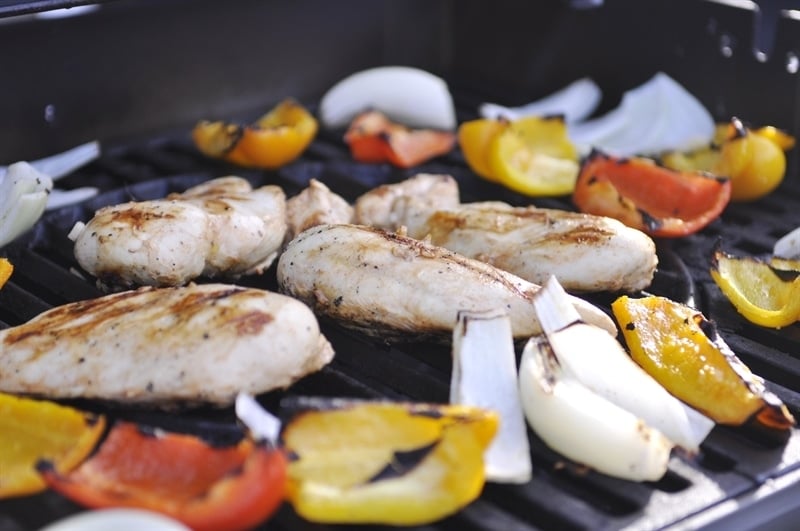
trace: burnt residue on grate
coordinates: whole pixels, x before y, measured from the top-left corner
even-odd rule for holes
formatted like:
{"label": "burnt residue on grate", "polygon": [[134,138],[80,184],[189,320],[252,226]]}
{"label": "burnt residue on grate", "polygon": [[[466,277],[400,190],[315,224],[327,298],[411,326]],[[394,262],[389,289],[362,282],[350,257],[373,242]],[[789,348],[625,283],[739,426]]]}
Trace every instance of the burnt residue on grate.
{"label": "burnt residue on grate", "polygon": [[[292,197],[314,177],[350,201],[374,186],[399,181],[418,172],[449,173],[459,181],[464,202],[492,198],[519,204],[534,203],[543,207],[573,208],[566,198],[530,200],[474,176],[457,152],[410,171],[383,165],[353,164],[339,134],[321,134],[302,159],[277,171],[244,170],[200,156],[187,138],[155,138],[140,144],[110,148],[101,159],[62,181],[62,186],[98,186],[105,192],[87,202],[47,213],[32,231],[2,251],[17,266],[13,278],[0,293],[0,328],[18,324],[55,305],[100,295],[92,280],[76,265],[67,233],[77,221],[88,221],[95,209],[108,204],[163,197],[214,177],[237,173],[255,184],[277,183]],[[610,478],[568,463],[529,431],[535,472],[532,481],[524,485],[487,485],[479,500],[452,517],[420,529],[658,529],[676,525],[757,488],[771,478],[780,477],[800,467],[800,438],[795,431],[786,447],[772,448],[751,440],[735,429],[716,427],[697,456],[673,455],[667,475],[656,483],[634,483]],[[800,326],[774,332],[745,323],[715,287],[707,271],[713,247],[718,244],[735,253],[768,254],[775,239],[800,224],[797,214],[800,194],[787,183],[786,190],[752,205],[731,205],[722,218],[699,234],[678,240],[658,242],[660,265],[650,292],[696,305],[717,323],[723,336],[746,363],[765,379],[796,415],[800,407]],[[449,350],[441,345],[388,345],[324,321],[320,324],[338,352],[332,364],[300,381],[285,392],[274,392],[258,397],[265,406],[275,409],[286,394],[444,402],[448,399],[451,363]],[[191,410],[175,416],[87,402],[80,404],[114,416],[182,431],[229,437],[236,421],[231,410]],[[81,509],[51,492],[26,498],[0,501],[0,529],[31,529]],[[340,528],[307,523],[284,506],[269,524],[268,528],[318,530]],[[274,266],[262,276],[241,279],[244,284],[275,290]],[[591,300],[607,308],[615,294],[598,294]]]}

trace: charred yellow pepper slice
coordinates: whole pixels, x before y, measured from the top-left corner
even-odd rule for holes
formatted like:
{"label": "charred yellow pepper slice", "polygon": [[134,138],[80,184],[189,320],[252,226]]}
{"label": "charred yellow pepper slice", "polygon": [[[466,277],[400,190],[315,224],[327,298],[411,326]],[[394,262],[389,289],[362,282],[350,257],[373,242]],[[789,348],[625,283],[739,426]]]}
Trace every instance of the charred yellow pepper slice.
{"label": "charred yellow pepper slice", "polygon": [[777,267],[751,257],[735,257],[718,250],[714,253],[710,274],[723,293],[742,316],[754,324],[772,328],[781,328],[792,324],[800,319],[800,271],[785,268],[790,261],[777,261],[776,264],[783,267]]}
{"label": "charred yellow pepper slice", "polygon": [[192,137],[197,148],[203,153],[212,158],[221,158],[229,162],[242,166],[273,169],[286,165],[299,157],[314,139],[318,130],[318,122],[311,113],[300,104],[292,99],[286,99],[252,124],[244,126],[221,121],[201,121],[193,128]]}
{"label": "charred yellow pepper slice", "polygon": [[333,408],[300,413],[285,426],[281,437],[285,447],[295,459],[289,464],[287,496],[297,512],[311,521],[329,523],[365,523],[399,525],[420,525],[435,521],[457,511],[479,496],[484,484],[483,454],[496,432],[499,420],[495,413],[466,406],[401,404],[384,402],[351,402]]}
{"label": "charred yellow pepper slice", "polygon": [[541,117],[531,116],[512,121],[483,119],[463,123],[459,128],[458,138],[465,159],[475,173],[488,180],[499,183],[512,190],[530,196],[556,196],[569,194],[573,191],[578,174],[577,150],[568,137],[567,128],[562,116]]}
{"label": "charred yellow pepper slice", "polygon": [[638,298],[623,296],[612,302],[612,310],[617,320],[633,359],[675,396],[719,423],[734,426],[750,424],[772,434],[779,439],[786,435],[795,422],[791,414],[778,397],[766,390],[762,379],[754,374],[731,350],[718,334],[714,325],[695,309],[663,297],[653,296]]}
{"label": "charred yellow pepper slice", "polygon": [[664,155],[661,159],[665,166],[682,171],[706,171],[716,175],[728,177],[732,184],[731,200],[736,201],[749,201],[758,199],[774,191],[784,178],[786,166],[786,157],[784,151],[791,149],[795,141],[792,136],[772,126],[767,126],[756,129],[746,128],[739,119],[733,118],[729,124],[718,124],[712,145],[689,153],[670,152]]}
{"label": "charred yellow pepper slice", "polygon": [[13,266],[11,262],[4,258],[0,258],[0,289],[7,282],[13,272]]}
{"label": "charred yellow pepper slice", "polygon": [[43,459],[51,461],[57,470],[66,472],[79,464],[94,448],[105,429],[105,417],[49,402],[17,397],[0,393],[0,498],[32,494],[45,489],[45,483],[35,468],[36,463]]}

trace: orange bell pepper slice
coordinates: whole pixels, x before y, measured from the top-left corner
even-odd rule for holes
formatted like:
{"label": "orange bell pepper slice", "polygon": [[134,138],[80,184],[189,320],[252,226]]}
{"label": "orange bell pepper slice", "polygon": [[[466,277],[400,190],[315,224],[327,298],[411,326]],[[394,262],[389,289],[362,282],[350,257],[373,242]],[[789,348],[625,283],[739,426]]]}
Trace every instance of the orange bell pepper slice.
{"label": "orange bell pepper slice", "polygon": [[239,530],[252,528],[270,517],[283,501],[286,481],[286,456],[281,450],[273,449],[246,439],[233,446],[215,447],[192,435],[162,432],[158,430],[146,432],[134,423],[118,422],[113,427],[97,452],[80,466],[67,474],[61,474],[44,462],[38,466],[49,487],[75,502],[91,508],[124,507],[140,508],[160,512],[182,522],[195,530]]}
{"label": "orange bell pepper slice", "polygon": [[409,168],[450,152],[455,145],[456,135],[452,132],[429,129],[413,129],[394,122],[378,111],[368,111],[355,117],[347,131],[344,138],[350,149],[352,157],[357,161],[367,163],[377,163],[388,162],[400,168]]}
{"label": "orange bell pepper slice", "polygon": [[193,128],[192,137],[197,148],[206,155],[213,158],[220,158],[237,165],[268,169],[276,169],[296,160],[307,148],[315,137],[318,130],[318,122],[308,110],[293,99],[289,98],[284,100],[269,112],[250,125],[243,126],[222,121],[201,121]]}
{"label": "orange bell pepper slice", "polygon": [[700,172],[687,172],[668,169],[646,158],[617,158],[595,150],[582,164],[572,199],[577,208],[583,212],[615,218],[632,227],[656,237],[679,237],[697,232],[719,217],[731,199],[731,183],[727,178],[716,177]]}

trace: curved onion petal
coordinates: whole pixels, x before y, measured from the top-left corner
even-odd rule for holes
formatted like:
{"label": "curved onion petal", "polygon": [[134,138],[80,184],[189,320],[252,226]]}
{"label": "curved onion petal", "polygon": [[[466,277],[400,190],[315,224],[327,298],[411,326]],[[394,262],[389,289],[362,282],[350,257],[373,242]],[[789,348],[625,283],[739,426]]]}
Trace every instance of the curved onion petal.
{"label": "curved onion petal", "polygon": [[322,123],[329,128],[337,128],[346,127],[355,116],[368,109],[380,111],[393,120],[409,127],[453,130],[456,126],[455,110],[451,95],[444,80],[426,71],[412,67],[398,66],[384,66],[361,71],[344,78],[327,91],[320,101],[319,113]]}
{"label": "curved onion petal", "polygon": [[494,119],[505,118],[509,120],[515,120],[527,116],[540,116],[563,115],[566,123],[574,123],[582,121],[592,114],[599,104],[602,98],[602,92],[599,86],[590,78],[581,78],[571,83],[565,87],[536,101],[516,107],[507,107],[493,103],[483,103],[479,108],[480,115],[484,118]]}

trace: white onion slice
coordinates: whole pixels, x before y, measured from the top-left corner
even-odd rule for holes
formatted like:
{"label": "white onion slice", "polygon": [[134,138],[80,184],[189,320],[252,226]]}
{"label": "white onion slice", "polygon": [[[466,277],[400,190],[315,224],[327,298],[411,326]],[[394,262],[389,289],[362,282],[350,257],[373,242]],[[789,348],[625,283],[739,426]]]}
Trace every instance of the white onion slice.
{"label": "white onion slice", "polygon": [[445,81],[438,76],[417,68],[402,66],[386,66],[364,70],[353,74],[340,81],[327,91],[320,101],[319,114],[322,124],[329,128],[347,127],[357,114],[369,109],[381,111],[391,119],[410,127],[452,130],[456,128],[456,117],[452,97]]}
{"label": "white onion slice", "polygon": [[[60,153],[30,162],[31,166],[40,172],[45,174],[56,180],[66,175],[97,158],[100,153],[100,144],[96,141],[91,141]],[[8,168],[4,166],[0,166],[0,180]]]}
{"label": "white onion slice", "polygon": [[549,447],[568,458],[607,475],[634,481],[656,481],[666,473],[672,445],[670,441],[657,430],[648,426],[640,419],[584,386],[560,367],[545,337],[530,338],[523,351],[519,374],[519,386],[524,412],[530,426]]}
{"label": "white onion slice", "polygon": [[497,412],[500,417],[499,430],[484,454],[486,479],[493,482],[514,483],[525,483],[531,479],[532,467],[528,437],[517,384],[517,368],[510,319],[505,312],[469,312],[463,311],[458,313],[458,319],[453,334],[453,364],[449,402],[485,408]]}
{"label": "white onion slice", "polygon": [[618,406],[630,412],[661,432],[677,445],[689,452],[696,453],[700,445],[714,426],[714,422],[674,397],[631,358],[617,340],[602,329],[582,322],[570,301],[569,297],[555,278],[551,277],[534,297],[534,306],[550,345],[563,370],[589,389]]}
{"label": "white onion slice", "polygon": [[571,83],[565,87],[536,101],[516,107],[507,107],[493,103],[483,103],[479,108],[479,112],[482,117],[492,119],[505,118],[513,121],[526,116],[538,116],[563,115],[566,123],[574,123],[584,120],[594,112],[602,98],[602,92],[599,86],[590,78],[581,78]]}
{"label": "white onion slice", "polygon": [[241,391],[236,397],[235,406],[236,417],[246,426],[254,439],[276,445],[279,437],[281,426],[280,420],[265,409],[250,395]]}
{"label": "white onion slice", "polygon": [[698,100],[676,81],[663,72],[659,72],[646,82],[625,93],[619,106],[600,117],[586,122],[570,125],[569,132],[570,138],[578,145],[581,152],[586,153],[593,147],[618,156],[651,155],[671,150],[686,151],[707,145],[713,138],[715,124],[712,116]]}
{"label": "white onion slice", "polygon": [[152,531],[189,531],[188,527],[176,520],[163,514],[143,509],[125,508],[110,508],[78,513],[61,519],[40,529],[40,531],[139,531],[143,530]]}
{"label": "white onion slice", "polygon": [[26,162],[18,162],[9,166],[6,173],[0,182],[0,247],[9,243],[32,227],[45,211],[48,196],[54,184],[50,177],[38,171],[32,166]]}
{"label": "white onion slice", "polygon": [[780,258],[796,260],[800,260],[800,226],[777,240],[773,249],[773,255]]}
{"label": "white onion slice", "polygon": [[50,210],[59,208],[86,200],[98,194],[99,190],[95,187],[83,187],[69,190],[63,190],[58,188],[54,188],[48,197],[46,209]]}

